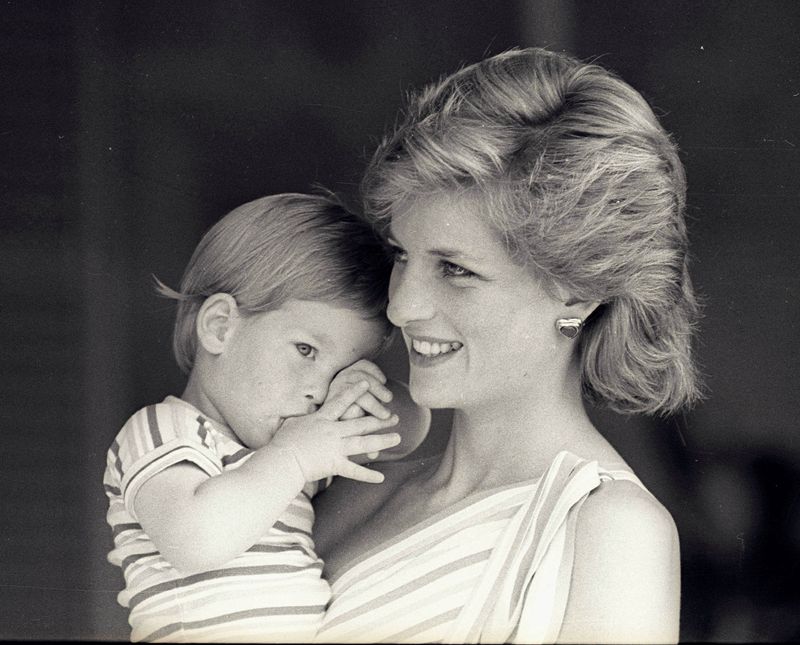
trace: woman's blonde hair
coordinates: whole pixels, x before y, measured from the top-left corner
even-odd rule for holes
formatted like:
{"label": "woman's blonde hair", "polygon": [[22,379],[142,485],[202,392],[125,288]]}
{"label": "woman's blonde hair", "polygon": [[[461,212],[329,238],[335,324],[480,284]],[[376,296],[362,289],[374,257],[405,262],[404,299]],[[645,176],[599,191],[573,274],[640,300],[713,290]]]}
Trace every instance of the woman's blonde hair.
{"label": "woman's blonde hair", "polygon": [[278,309],[290,299],[322,301],[362,312],[365,318],[382,321],[389,333],[391,326],[385,317],[390,269],[385,247],[369,223],[346,210],[333,196],[289,193],[264,197],[239,206],[219,220],[201,239],[186,268],[178,292],[157,281],[158,292],[178,301],[173,337],[173,351],[180,369],[188,373],[193,366],[197,347],[195,324],[197,313],[206,298],[215,293],[227,293],[235,298],[241,312],[249,314]]}
{"label": "woman's blonde hair", "polygon": [[374,154],[362,182],[366,213],[381,226],[387,224],[396,205],[417,195],[446,191],[476,192],[483,211],[514,257],[534,268],[548,286],[561,285],[577,300],[602,303],[587,321],[577,341],[581,360],[583,392],[591,402],[603,402],[618,412],[671,413],[694,402],[700,395],[696,369],[692,358],[691,339],[698,310],[688,271],[688,243],[684,217],[686,180],[676,147],[640,94],[607,69],[560,54],[535,48],[505,52],[464,68],[410,97],[405,113]]}

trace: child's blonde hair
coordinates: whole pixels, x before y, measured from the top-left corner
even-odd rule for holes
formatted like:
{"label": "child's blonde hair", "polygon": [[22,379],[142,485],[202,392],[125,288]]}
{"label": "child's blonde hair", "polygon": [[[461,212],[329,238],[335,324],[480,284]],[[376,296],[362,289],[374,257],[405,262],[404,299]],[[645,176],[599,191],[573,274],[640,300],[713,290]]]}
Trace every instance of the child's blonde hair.
{"label": "child's blonde hair", "polygon": [[186,268],[178,292],[157,281],[158,292],[178,302],[173,338],[173,351],[179,367],[187,374],[193,367],[197,346],[195,324],[197,313],[206,298],[215,293],[227,293],[234,297],[242,313],[253,313],[275,310],[291,299],[321,301],[363,312],[365,318],[378,320],[384,324],[388,335],[391,326],[385,316],[391,267],[383,244],[367,222],[348,211],[332,196],[287,193],[264,197],[239,206],[219,220],[201,239]]}

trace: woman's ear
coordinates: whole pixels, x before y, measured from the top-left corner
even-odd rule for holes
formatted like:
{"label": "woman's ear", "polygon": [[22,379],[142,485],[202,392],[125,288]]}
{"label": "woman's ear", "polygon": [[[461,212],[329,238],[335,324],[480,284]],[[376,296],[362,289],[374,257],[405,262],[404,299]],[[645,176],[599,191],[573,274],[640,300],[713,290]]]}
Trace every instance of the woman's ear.
{"label": "woman's ear", "polygon": [[563,313],[563,318],[577,318],[584,321],[593,313],[601,303],[598,301],[590,301],[580,300],[574,297],[561,285],[556,285],[557,298],[564,304]]}
{"label": "woman's ear", "polygon": [[231,337],[240,318],[236,301],[231,295],[224,293],[217,293],[208,297],[201,306],[196,319],[196,329],[199,345],[211,354],[217,355],[223,352],[227,343]]}
{"label": "woman's ear", "polygon": [[575,299],[567,299],[565,303],[565,314],[569,317],[579,318],[584,321],[594,312],[601,303],[598,301],[582,301]]}

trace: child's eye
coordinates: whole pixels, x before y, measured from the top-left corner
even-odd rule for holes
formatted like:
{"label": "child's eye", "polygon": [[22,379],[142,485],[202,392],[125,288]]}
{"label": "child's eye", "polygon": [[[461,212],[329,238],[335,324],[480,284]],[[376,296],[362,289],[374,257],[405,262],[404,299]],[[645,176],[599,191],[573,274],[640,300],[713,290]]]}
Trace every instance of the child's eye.
{"label": "child's eye", "polygon": [[302,356],[310,358],[315,358],[317,350],[312,346],[308,344],[302,343],[294,343],[297,350]]}
{"label": "child's eye", "polygon": [[465,277],[476,277],[477,274],[457,264],[442,259],[440,266],[443,276],[460,278]]}

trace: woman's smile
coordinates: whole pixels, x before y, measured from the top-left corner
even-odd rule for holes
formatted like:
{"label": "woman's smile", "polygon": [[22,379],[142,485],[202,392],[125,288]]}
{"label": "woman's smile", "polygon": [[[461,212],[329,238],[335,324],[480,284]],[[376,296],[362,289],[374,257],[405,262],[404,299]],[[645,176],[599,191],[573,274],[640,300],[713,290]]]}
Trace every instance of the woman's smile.
{"label": "woman's smile", "polygon": [[553,324],[562,305],[546,293],[530,269],[515,262],[497,233],[485,219],[476,195],[443,194],[421,197],[399,209],[392,217],[390,243],[394,249],[394,266],[390,287],[388,314],[391,321],[402,329],[409,356],[409,382],[412,396],[418,404],[433,408],[463,408],[464,404],[485,406],[488,401],[508,403],[532,395],[531,373],[543,375],[557,362],[552,354],[556,333]]}
{"label": "woman's smile", "polygon": [[463,343],[452,340],[444,340],[427,337],[413,337],[404,333],[404,338],[408,347],[410,361],[416,366],[423,367],[437,365],[454,357],[457,352],[462,349]]}

